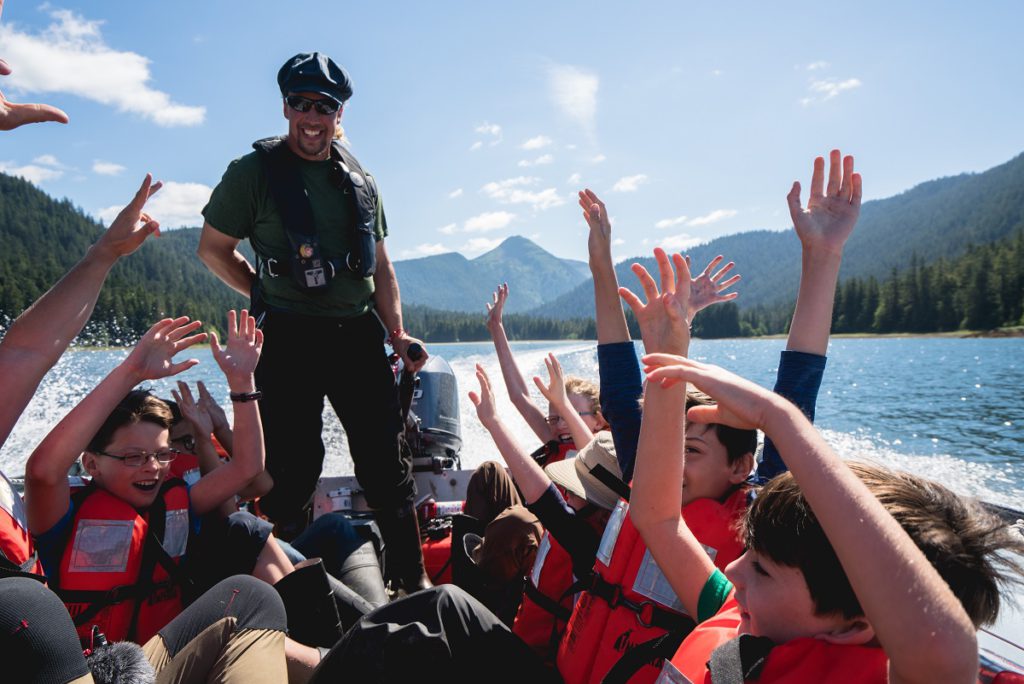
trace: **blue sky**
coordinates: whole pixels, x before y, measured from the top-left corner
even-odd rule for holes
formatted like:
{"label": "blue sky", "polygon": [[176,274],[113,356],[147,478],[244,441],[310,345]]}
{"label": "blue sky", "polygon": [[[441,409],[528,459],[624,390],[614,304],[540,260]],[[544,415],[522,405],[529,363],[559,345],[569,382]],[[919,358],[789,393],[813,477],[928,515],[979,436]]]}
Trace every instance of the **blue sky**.
{"label": "blue sky", "polygon": [[68,111],[72,124],[25,127],[2,137],[0,170],[27,176],[45,190],[102,217],[127,200],[146,170],[169,183],[151,208],[168,225],[197,225],[204,200],[230,160],[247,152],[252,140],[286,130],[274,76],[281,63],[295,52],[320,50],[349,68],[356,90],[342,121],[356,154],[379,180],[390,225],[389,252],[397,259],[453,250],[474,257],[512,234],[526,235],[560,257],[586,258],[586,230],[575,202],[575,190],[589,186],[606,200],[614,221],[616,259],[647,253],[658,243],[679,249],[731,232],[789,227],[784,196],[794,178],[806,183],[812,157],[836,146],[856,155],[868,199],[891,196],[930,178],[989,168],[1024,151],[1024,56],[1019,35],[1024,5],[1013,0],[986,2],[741,3],[641,2],[362,2],[76,2],[7,0],[0,25],[0,53],[15,71],[0,84],[11,101],[47,101]]}

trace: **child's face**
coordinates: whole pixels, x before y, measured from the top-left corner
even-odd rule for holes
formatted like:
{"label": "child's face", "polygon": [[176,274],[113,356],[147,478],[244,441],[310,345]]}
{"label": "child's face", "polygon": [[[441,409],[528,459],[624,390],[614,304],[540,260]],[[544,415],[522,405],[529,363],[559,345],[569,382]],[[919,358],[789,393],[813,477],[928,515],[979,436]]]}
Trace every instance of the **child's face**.
{"label": "child's face", "polygon": [[797,568],[779,564],[749,548],[742,556],[726,567],[725,574],[735,587],[735,596],[742,612],[739,633],[743,633],[767,637],[778,644],[802,637],[816,637],[829,634],[841,628],[846,623],[841,616],[815,616],[813,600],[802,572]]}
{"label": "child's face", "polygon": [[[604,422],[599,413],[594,412],[589,397],[576,393],[568,393],[569,401],[573,408],[579,414],[586,425],[592,432],[596,432],[604,427]],[[548,423],[552,432],[552,439],[563,441],[571,438],[568,426],[563,417],[559,416],[549,405]]]}
{"label": "child's face", "polygon": [[726,448],[719,439],[716,430],[710,425],[694,423],[688,423],[686,431],[682,504],[686,504],[699,498],[719,499],[726,495],[733,486],[742,482],[747,476],[752,466],[748,459],[742,458],[730,465]]}
{"label": "child's face", "polygon": [[[169,464],[160,464],[155,458],[149,457],[143,465],[136,467],[128,467],[120,460],[102,455],[87,453],[83,463],[97,485],[136,508],[146,508],[152,504],[166,475]],[[122,426],[114,432],[112,440],[103,451],[119,456],[134,452],[156,452],[168,449],[168,430],[151,422],[140,422]]]}

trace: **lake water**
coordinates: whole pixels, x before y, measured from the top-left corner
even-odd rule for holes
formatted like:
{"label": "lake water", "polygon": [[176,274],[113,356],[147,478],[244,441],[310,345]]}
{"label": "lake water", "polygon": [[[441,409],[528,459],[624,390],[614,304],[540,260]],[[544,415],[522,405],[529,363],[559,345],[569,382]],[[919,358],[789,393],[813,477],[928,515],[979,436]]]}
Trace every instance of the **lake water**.
{"label": "lake water", "polygon": [[[873,460],[937,479],[957,491],[1016,508],[1024,506],[1024,339],[887,338],[834,340],[830,345],[828,366],[818,403],[817,424],[831,444],[845,457]],[[0,468],[11,475],[21,475],[26,457],[42,437],[97,381],[127,354],[125,350],[70,351],[44,381],[38,393],[0,453]],[[508,401],[491,343],[430,345],[431,352],[447,359],[458,377],[464,444],[462,459],[465,468],[497,455],[488,435],[478,423],[466,393],[475,388],[474,363],[487,367],[499,395],[499,408],[522,443],[532,449],[538,441]],[[694,340],[691,351],[694,358],[723,366],[770,388],[774,381],[782,340]],[[551,350],[558,354],[567,373],[598,379],[595,345],[591,343],[524,342],[511,345],[526,377],[544,373],[543,357]],[[325,441],[328,447],[326,474],[348,474],[353,471],[340,425],[329,408],[325,412]],[[204,380],[230,413],[226,386],[207,348],[191,354],[202,362],[182,376],[189,381]],[[170,396],[171,380],[151,383],[161,396]]]}

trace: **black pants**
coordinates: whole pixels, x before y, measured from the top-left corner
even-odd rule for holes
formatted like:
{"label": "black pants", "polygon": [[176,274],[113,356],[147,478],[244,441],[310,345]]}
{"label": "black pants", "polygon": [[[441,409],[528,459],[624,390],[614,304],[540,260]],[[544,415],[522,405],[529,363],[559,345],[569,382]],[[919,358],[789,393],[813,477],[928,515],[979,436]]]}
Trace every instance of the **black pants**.
{"label": "black pants", "polygon": [[548,668],[534,652],[492,613],[474,598],[454,585],[442,585],[409,596],[381,607],[364,617],[352,627],[324,659],[311,680],[316,684],[347,681],[370,682],[459,682],[468,681],[513,682],[517,684],[539,684],[562,681],[556,672]]}
{"label": "black pants", "polygon": [[286,524],[299,518],[310,501],[322,469],[324,448],[321,436],[324,397],[330,401],[345,430],[356,474],[368,504],[375,509],[394,509],[412,502],[415,494],[410,455],[401,448],[402,419],[393,373],[383,348],[384,331],[377,317],[371,313],[349,319],[320,318],[268,311],[262,327],[266,339],[255,377],[263,396],[260,405],[267,450],[267,468],[274,480],[274,489],[260,501],[261,509],[273,520]]}

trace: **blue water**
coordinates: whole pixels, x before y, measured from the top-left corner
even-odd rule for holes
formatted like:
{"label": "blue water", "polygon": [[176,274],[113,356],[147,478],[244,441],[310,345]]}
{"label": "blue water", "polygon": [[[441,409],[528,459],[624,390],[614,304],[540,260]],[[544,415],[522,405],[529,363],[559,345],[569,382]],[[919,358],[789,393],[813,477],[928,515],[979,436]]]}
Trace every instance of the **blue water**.
{"label": "blue water", "polygon": [[[956,490],[1016,508],[1024,507],[1024,402],[1019,395],[1024,387],[1024,339],[977,339],[887,338],[835,340],[830,345],[828,365],[818,404],[817,423],[831,444],[845,457],[872,460],[935,478]],[[100,351],[70,351],[48,377],[0,454],[0,466],[9,474],[20,474],[28,454],[38,441],[99,379],[127,354],[124,350]],[[474,364],[480,362],[489,370],[501,401],[499,406],[519,440],[531,447],[537,441],[508,401],[491,343],[431,345],[430,351],[449,360],[459,382],[464,439],[463,464],[470,467],[496,454],[487,434],[478,423],[466,393],[475,387]],[[695,340],[690,351],[696,359],[721,365],[768,387],[773,384],[783,340]],[[557,353],[568,373],[597,379],[596,351],[593,343],[514,342],[513,348],[525,376],[544,373],[543,357],[550,351]],[[329,474],[352,473],[341,426],[328,408],[325,412],[325,439],[329,450],[325,470]],[[182,376],[190,382],[203,379],[217,396],[226,399],[227,388],[206,348],[191,353],[202,362]],[[171,379],[151,383],[160,395],[169,396]]]}

